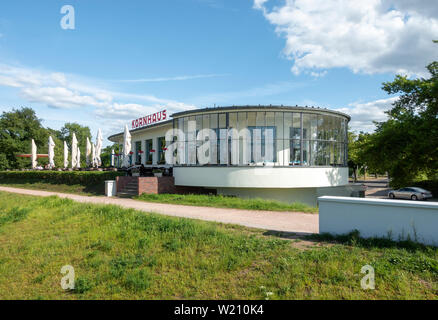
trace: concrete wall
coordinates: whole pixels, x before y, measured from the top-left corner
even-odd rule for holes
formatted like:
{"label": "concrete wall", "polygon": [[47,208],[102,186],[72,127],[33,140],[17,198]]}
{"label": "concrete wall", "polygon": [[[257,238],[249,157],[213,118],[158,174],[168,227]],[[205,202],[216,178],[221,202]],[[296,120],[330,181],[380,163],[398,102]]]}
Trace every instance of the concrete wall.
{"label": "concrete wall", "polygon": [[404,240],[409,238],[412,240],[431,245],[438,246],[438,203],[418,202],[402,200],[369,199],[325,196],[318,198],[319,206],[319,223],[320,233],[343,234],[349,233],[353,230],[359,230],[361,237],[373,237],[390,238],[394,240]]}
{"label": "concrete wall", "polygon": [[330,167],[311,167],[307,168],[297,167],[174,167],[175,185],[229,188],[304,188],[327,187],[348,185],[348,168]]}

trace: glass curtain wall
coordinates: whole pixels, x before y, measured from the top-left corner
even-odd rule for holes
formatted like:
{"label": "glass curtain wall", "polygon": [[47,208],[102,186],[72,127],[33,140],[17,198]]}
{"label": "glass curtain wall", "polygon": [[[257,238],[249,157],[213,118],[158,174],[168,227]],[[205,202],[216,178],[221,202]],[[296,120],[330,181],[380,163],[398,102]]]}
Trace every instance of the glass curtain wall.
{"label": "glass curtain wall", "polygon": [[[347,128],[348,122],[345,117],[321,113],[262,111],[238,112],[210,113],[201,115],[182,117],[174,120],[174,128],[179,129],[183,132],[181,136],[184,149],[183,162],[176,165],[191,166],[199,166],[201,162],[199,158],[199,150],[206,151],[202,155],[210,160],[202,165],[213,166],[244,166],[248,165],[257,166],[347,166]],[[167,141],[168,145],[174,141]],[[210,148],[205,148],[206,144]]]}

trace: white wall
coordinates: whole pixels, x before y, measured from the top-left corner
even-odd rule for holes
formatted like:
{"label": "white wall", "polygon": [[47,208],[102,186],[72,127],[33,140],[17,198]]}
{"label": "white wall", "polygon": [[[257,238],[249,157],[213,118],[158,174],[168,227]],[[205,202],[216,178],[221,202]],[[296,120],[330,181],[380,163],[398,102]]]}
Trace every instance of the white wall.
{"label": "white wall", "polygon": [[404,240],[409,238],[412,240],[431,245],[438,245],[438,203],[420,202],[405,200],[372,199],[325,196],[318,198],[319,206],[319,223],[320,233],[343,234],[349,233],[353,230],[359,230],[361,237],[373,237],[388,238],[389,236],[394,240]]}
{"label": "white wall", "polygon": [[297,167],[197,167],[174,167],[175,185],[192,186],[215,187],[250,188],[309,188],[339,186],[348,184],[348,168],[316,167],[307,168]]}

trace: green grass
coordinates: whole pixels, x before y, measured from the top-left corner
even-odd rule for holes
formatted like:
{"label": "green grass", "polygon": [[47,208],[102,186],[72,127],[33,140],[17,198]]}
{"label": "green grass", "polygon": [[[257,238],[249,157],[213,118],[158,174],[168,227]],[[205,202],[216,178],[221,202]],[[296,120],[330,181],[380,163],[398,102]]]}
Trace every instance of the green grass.
{"label": "green grass", "polygon": [[104,195],[105,193],[105,187],[104,182],[94,185],[90,186],[86,186],[78,184],[71,185],[54,183],[41,182],[41,180],[29,181],[25,182],[17,180],[13,180],[11,181],[1,181],[0,184],[2,186],[20,188],[36,190],[49,191],[64,193],[69,193],[89,196]]}
{"label": "green grass", "polygon": [[[355,234],[343,237],[317,236],[284,240],[291,235],[216,223],[169,217],[111,206],[84,204],[54,197],[41,198],[0,192],[0,299],[264,299],[268,296],[273,299],[438,299],[438,249],[409,243],[397,244],[387,240],[362,240]],[[360,286],[362,265],[371,264],[376,271],[376,290],[363,290]],[[73,291],[65,291],[59,286],[63,275],[59,272],[65,264],[75,268],[76,286]]]}
{"label": "green grass", "polygon": [[317,213],[319,209],[297,202],[290,204],[272,200],[258,199],[246,199],[235,197],[216,195],[203,195],[187,194],[183,195],[179,194],[143,194],[135,198],[136,200],[140,200],[148,202],[153,202],[173,204],[210,207],[225,208],[231,208],[251,210],[283,211],[288,211],[312,213]]}

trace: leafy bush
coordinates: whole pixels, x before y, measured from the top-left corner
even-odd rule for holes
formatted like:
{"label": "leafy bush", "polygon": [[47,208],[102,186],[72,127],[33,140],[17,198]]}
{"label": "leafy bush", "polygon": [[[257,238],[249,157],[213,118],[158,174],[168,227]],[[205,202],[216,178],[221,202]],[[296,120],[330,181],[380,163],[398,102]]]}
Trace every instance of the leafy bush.
{"label": "leafy bush", "polygon": [[104,171],[2,171],[0,174],[0,182],[20,182],[24,183],[37,181],[54,184],[79,185],[89,186],[99,184],[107,180],[114,180],[118,176],[124,175],[124,172]]}

